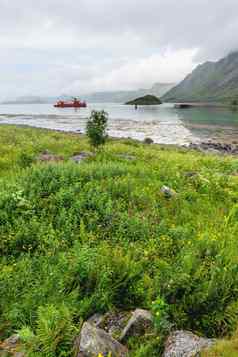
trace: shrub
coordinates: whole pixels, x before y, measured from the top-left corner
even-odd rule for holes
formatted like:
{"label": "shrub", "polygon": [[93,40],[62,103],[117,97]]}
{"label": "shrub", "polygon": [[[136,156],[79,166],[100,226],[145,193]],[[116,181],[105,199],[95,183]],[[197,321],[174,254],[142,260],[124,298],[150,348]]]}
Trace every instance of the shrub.
{"label": "shrub", "polygon": [[156,329],[161,333],[167,333],[170,328],[171,328],[171,324],[169,321],[168,309],[169,307],[164,300],[165,299],[159,298],[158,298],[153,302],[152,306],[152,310],[154,314],[154,321]]}
{"label": "shrub", "polygon": [[39,355],[43,357],[63,357],[71,356],[73,345],[73,339],[77,332],[77,329],[73,326],[71,313],[67,307],[63,305],[56,307],[51,305],[38,308],[38,319],[35,333],[28,327],[23,327],[19,332],[20,336],[26,347],[27,351],[27,356],[31,357]]}
{"label": "shrub", "polygon": [[95,110],[91,112],[91,115],[87,123],[86,129],[86,133],[89,138],[90,142],[93,147],[97,148],[102,145],[105,144],[107,138],[106,129],[107,129],[108,115],[104,110],[102,111],[95,111]]}
{"label": "shrub", "polygon": [[144,139],[144,143],[147,144],[153,144],[153,139],[152,139],[148,137]]}

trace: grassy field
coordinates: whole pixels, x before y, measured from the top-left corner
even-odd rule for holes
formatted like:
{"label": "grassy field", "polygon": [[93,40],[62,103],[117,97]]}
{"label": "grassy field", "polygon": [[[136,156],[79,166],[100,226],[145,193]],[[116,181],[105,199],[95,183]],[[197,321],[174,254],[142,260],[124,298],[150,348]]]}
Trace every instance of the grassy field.
{"label": "grassy field", "polygon": [[[0,340],[19,330],[30,357],[59,357],[72,356],[72,342],[83,321],[95,312],[105,312],[113,309],[128,310],[138,307],[152,309],[156,316],[157,334],[146,339],[135,340],[128,342],[133,350],[132,357],[158,356],[161,350],[165,326],[182,329],[189,329],[196,333],[210,337],[222,337],[233,333],[238,328],[238,162],[236,158],[220,157],[153,145],[147,145],[130,140],[110,140],[103,150],[81,164],[76,164],[68,159],[74,154],[90,150],[87,139],[82,136],[38,129],[0,126]],[[61,163],[50,164],[38,162],[37,157],[45,150],[63,156],[65,160]],[[177,194],[171,198],[166,197],[160,192],[163,185],[171,187]],[[209,356],[219,356],[224,354],[209,354]]]}

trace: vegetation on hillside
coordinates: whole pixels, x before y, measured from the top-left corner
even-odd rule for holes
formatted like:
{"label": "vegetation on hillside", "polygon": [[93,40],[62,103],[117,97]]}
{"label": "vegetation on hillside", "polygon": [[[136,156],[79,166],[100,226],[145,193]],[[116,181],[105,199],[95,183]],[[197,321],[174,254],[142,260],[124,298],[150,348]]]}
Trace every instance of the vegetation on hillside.
{"label": "vegetation on hillside", "polygon": [[135,99],[126,103],[126,105],[158,105],[162,104],[161,100],[157,97],[153,95],[145,95],[145,96]]}
{"label": "vegetation on hillside", "polygon": [[[78,333],[83,320],[96,312],[103,312],[113,309],[128,310],[138,307],[151,309],[157,316],[155,320],[159,337],[169,327],[188,329],[210,337],[222,337],[236,330],[238,317],[238,243],[237,239],[238,227],[238,159],[219,157],[173,148],[167,148],[139,143],[131,140],[109,140],[103,151],[79,164],[69,161],[70,157],[77,152],[91,150],[87,139],[82,136],[38,129],[1,126],[0,137],[0,329],[1,339],[19,330],[30,357],[47,357],[72,356],[72,341]],[[133,356],[158,356],[161,350],[161,339],[153,335],[149,339],[132,340]],[[64,157],[65,163],[38,163],[37,156],[46,150]],[[176,191],[176,195],[167,198],[160,190],[164,184]]]}
{"label": "vegetation on hillside", "polygon": [[207,62],[196,67],[192,73],[187,76],[184,80],[165,94],[162,98],[164,101],[171,102],[224,102],[228,105],[231,105],[232,101],[238,97],[238,52],[234,52],[217,62]]}

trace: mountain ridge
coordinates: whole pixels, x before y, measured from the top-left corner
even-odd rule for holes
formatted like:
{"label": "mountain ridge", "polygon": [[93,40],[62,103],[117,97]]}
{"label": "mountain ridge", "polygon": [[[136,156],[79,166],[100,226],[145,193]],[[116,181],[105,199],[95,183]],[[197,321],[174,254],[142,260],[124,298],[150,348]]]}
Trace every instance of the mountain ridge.
{"label": "mountain ridge", "polygon": [[188,101],[192,102],[197,101],[218,102],[222,101],[227,102],[238,98],[238,51],[231,53],[227,56],[215,62],[208,61],[199,65],[176,86],[167,92],[162,99],[165,101],[169,101],[174,102],[179,101],[181,102]]}
{"label": "mountain ridge", "polygon": [[149,94],[154,95],[160,97],[162,96],[172,88],[175,86],[175,83],[163,83],[157,82],[153,84],[151,88],[146,88],[148,89],[141,88],[137,90],[131,90],[123,91],[125,90],[117,91],[113,91],[97,92],[89,94],[84,96],[85,100],[93,102],[107,102],[124,103],[134,99],[135,98],[142,96],[148,95]]}

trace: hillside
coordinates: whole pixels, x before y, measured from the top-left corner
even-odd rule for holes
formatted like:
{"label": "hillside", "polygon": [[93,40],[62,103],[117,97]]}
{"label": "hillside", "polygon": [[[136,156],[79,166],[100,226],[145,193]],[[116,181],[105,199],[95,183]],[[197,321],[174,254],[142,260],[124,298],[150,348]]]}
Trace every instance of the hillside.
{"label": "hillside", "polygon": [[162,104],[161,100],[157,97],[153,95],[145,95],[145,96],[134,99],[124,104],[129,105],[158,105]]}
{"label": "hillside", "polygon": [[210,101],[217,102],[221,101],[230,102],[238,98],[238,52],[234,52],[217,62],[207,62],[199,66],[179,84],[164,95],[162,99],[165,101],[176,102],[187,102]]}
{"label": "hillside", "polygon": [[[132,140],[110,140],[104,149],[77,164],[70,158],[77,153],[91,151],[88,142],[84,136],[37,129],[1,125],[0,140],[0,233],[0,350],[1,340],[18,331],[21,339],[21,348],[26,350],[26,357],[47,357],[72,356],[73,341],[79,333],[83,321],[97,312],[102,313],[109,311],[130,311],[136,308],[145,308],[152,311],[155,317],[155,330],[141,338],[131,338],[127,343],[133,357],[162,356],[164,337],[168,332],[168,327],[191,330],[210,337],[219,337],[234,331],[237,326],[238,276],[237,205],[238,169],[237,160],[230,157],[217,157],[180,149],[146,145]],[[171,196],[160,189],[165,185],[171,188]]]}

